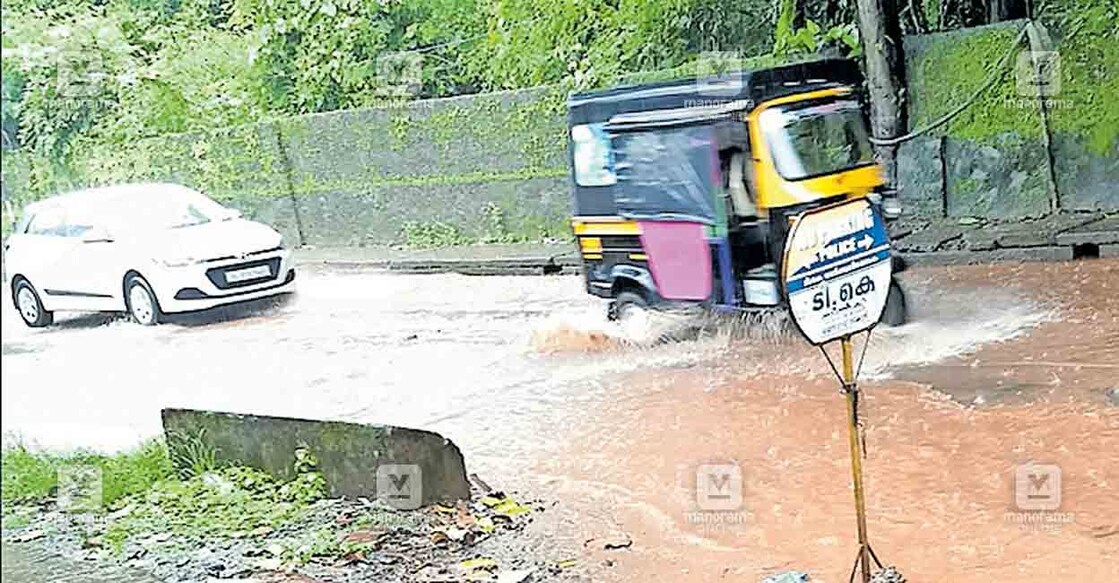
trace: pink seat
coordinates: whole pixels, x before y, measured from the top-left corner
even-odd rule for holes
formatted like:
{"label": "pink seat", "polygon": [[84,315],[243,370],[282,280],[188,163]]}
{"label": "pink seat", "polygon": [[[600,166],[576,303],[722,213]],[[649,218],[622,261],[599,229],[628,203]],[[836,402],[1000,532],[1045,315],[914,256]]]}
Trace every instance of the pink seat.
{"label": "pink seat", "polygon": [[665,299],[684,300],[704,300],[709,298],[713,284],[712,276],[711,253],[705,234],[705,225],[701,223],[677,221],[640,221],[640,237],[658,293]]}

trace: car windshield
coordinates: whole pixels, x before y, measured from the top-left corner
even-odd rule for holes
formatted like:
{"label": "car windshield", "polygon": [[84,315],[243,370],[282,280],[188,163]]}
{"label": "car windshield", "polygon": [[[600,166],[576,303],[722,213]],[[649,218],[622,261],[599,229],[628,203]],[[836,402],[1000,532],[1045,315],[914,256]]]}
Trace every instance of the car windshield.
{"label": "car windshield", "polygon": [[184,228],[216,221],[227,220],[237,216],[237,212],[225,207],[200,193],[189,191],[168,193],[147,193],[128,198],[127,202],[122,201],[121,207],[110,211],[112,218],[108,221],[120,228],[139,230],[160,230]]}
{"label": "car windshield", "polygon": [[860,106],[856,100],[845,99],[823,102],[814,102],[810,105],[770,109],[762,114],[761,123],[778,172],[787,180],[798,180],[835,173],[874,163],[873,152]]}

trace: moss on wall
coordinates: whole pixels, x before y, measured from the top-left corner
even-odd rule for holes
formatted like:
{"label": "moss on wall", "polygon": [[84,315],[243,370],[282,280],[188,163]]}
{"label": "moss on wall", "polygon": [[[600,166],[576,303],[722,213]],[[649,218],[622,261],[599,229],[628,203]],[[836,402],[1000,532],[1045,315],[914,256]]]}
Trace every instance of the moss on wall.
{"label": "moss on wall", "polygon": [[[998,81],[976,102],[948,124],[932,133],[960,146],[955,155],[969,155],[994,147],[1000,153],[983,158],[991,167],[977,170],[983,186],[970,190],[971,167],[977,161],[946,159],[949,212],[1005,216],[1009,213],[1035,215],[1045,207],[1039,193],[1046,187],[1056,195],[1061,208],[1069,210],[1119,209],[1119,99],[1119,10],[1115,0],[1057,0],[1045,3],[1040,14],[1041,32],[1034,50],[1055,51],[1059,60],[1059,88],[1045,99],[1056,187],[1050,186],[1042,104],[1025,75],[1031,75],[1028,40],[1015,47],[1008,66],[1000,71]],[[906,38],[910,129],[922,128],[966,102],[985,82],[1016,39],[1026,21]],[[902,190],[923,191],[939,187],[937,177],[930,177],[928,184],[901,184]],[[1022,73],[1017,67],[1019,59],[1027,59]]]}
{"label": "moss on wall", "polygon": [[1102,156],[1113,154],[1119,140],[1119,75],[1119,4],[1113,0],[1060,0],[1047,5],[1047,10],[1042,16],[1054,38],[1055,46],[1060,58],[1061,88],[1053,98],[1051,121],[1054,132],[1076,136],[1084,141],[1092,153]]}
{"label": "moss on wall", "polygon": [[[911,129],[924,127],[967,101],[988,79],[1021,30],[1022,21],[996,25],[906,38],[909,109]],[[1014,55],[1010,66],[999,73],[998,81],[976,102],[948,124],[935,131],[933,135],[944,135],[983,142],[1001,134],[1013,133],[1029,137],[1041,137],[1043,130],[1040,107],[1036,101],[1020,95],[1013,70]]]}

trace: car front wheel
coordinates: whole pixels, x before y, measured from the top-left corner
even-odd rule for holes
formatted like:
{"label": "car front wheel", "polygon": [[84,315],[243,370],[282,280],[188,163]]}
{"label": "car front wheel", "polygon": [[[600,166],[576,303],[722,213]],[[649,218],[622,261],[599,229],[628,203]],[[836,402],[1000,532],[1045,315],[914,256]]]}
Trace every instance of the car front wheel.
{"label": "car front wheel", "polygon": [[127,280],[125,286],[128,313],[136,323],[147,326],[158,324],[163,316],[156,296],[149,283],[142,277],[138,275],[132,275]]}
{"label": "car front wheel", "polygon": [[45,327],[53,323],[53,313],[45,310],[37,292],[27,279],[20,278],[13,287],[13,299],[19,314],[28,327]]}

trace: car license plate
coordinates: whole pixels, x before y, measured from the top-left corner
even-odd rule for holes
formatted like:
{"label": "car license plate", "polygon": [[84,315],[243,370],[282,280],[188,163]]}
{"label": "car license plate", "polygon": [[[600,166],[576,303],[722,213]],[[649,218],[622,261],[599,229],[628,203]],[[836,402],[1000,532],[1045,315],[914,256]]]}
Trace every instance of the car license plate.
{"label": "car license plate", "polygon": [[263,278],[271,276],[271,270],[267,264],[258,266],[230,271],[226,272],[225,277],[227,283],[235,283],[255,279]]}

